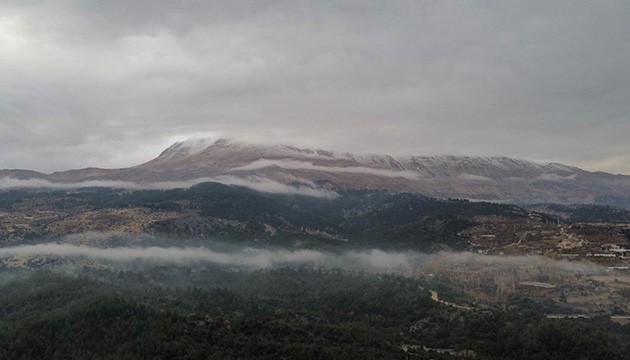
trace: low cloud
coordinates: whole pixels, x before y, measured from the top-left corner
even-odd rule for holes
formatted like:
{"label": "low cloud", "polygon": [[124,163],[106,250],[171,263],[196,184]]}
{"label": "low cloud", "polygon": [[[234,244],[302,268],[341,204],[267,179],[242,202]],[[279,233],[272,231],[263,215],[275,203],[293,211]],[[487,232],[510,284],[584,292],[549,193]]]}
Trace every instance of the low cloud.
{"label": "low cloud", "polygon": [[492,273],[503,275],[508,275],[516,277],[521,276],[525,277],[542,275],[549,276],[558,271],[573,273],[578,272],[594,274],[603,272],[603,268],[592,263],[557,260],[547,257],[535,255],[511,256],[496,256],[464,252],[457,253],[443,252],[430,257],[425,264],[425,268],[440,271],[447,270],[451,271],[457,268],[464,268],[473,271]]}
{"label": "low cloud", "polygon": [[212,181],[228,185],[234,185],[246,187],[261,192],[294,195],[301,195],[322,198],[334,198],[338,196],[337,192],[303,185],[293,186],[280,183],[266,178],[258,177],[252,177],[244,178],[232,176],[219,176],[212,179]]}
{"label": "low cloud", "polygon": [[[353,250],[342,252],[328,252],[306,249],[295,250],[267,248],[247,248],[227,250],[218,250],[207,247],[164,247],[150,246],[146,247],[132,246],[98,247],[65,243],[43,243],[39,244],[0,248],[0,259],[19,257],[51,256],[75,258],[88,258],[100,261],[127,262],[162,262],[180,264],[207,262],[225,266],[258,269],[303,265],[330,268],[338,268],[355,271],[393,272],[411,275],[422,273],[448,274],[454,271],[464,271],[487,274],[497,281],[510,282],[538,280],[543,278],[560,283],[568,276],[574,276],[579,273],[594,275],[604,273],[604,269],[597,265],[589,263],[562,261],[540,256],[493,256],[464,252],[460,253],[442,252],[434,254],[428,254],[412,251],[395,252],[377,249]],[[227,245],[216,243],[218,247]]]}
{"label": "low cloud", "polygon": [[44,256],[73,257],[79,257],[118,262],[134,262],[139,261],[175,263],[208,262],[220,265],[258,269],[297,265],[308,265],[369,271],[406,272],[416,269],[428,255],[413,252],[405,253],[386,252],[381,250],[351,251],[341,254],[329,253],[313,250],[287,250],[247,248],[233,252],[220,252],[204,247],[125,247],[101,248],[53,243],[0,248],[0,258]]}
{"label": "low cloud", "polygon": [[488,177],[477,175],[472,174],[468,174],[464,173],[465,174],[461,174],[457,177],[463,180],[476,181],[486,182],[487,181],[491,181],[492,179]]}
{"label": "low cloud", "polygon": [[573,174],[568,176],[563,176],[555,174],[550,173],[546,173],[541,175],[534,179],[536,181],[560,182],[562,182],[575,179],[577,174]]}
{"label": "low cloud", "polygon": [[43,179],[32,178],[30,179],[18,179],[7,177],[0,178],[0,189],[4,190],[8,189],[31,188],[62,189],[75,189],[93,187],[106,187],[128,189],[138,189],[143,188],[138,184],[130,182],[101,180],[93,181],[88,181],[73,183],[59,183],[53,182]]}
{"label": "low cloud", "polygon": [[419,174],[413,171],[404,170],[400,171],[395,171],[384,169],[377,169],[373,168],[352,166],[346,167],[336,167],[316,165],[310,162],[297,161],[293,160],[270,160],[262,159],[247,165],[231,169],[231,171],[243,171],[258,170],[274,166],[291,170],[311,170],[336,173],[353,173],[366,174],[384,177],[390,177],[394,178],[399,177],[413,180],[417,180]]}
{"label": "low cloud", "polygon": [[98,187],[116,188],[130,190],[165,190],[187,188],[203,183],[211,182],[220,183],[226,185],[233,185],[245,187],[257,191],[267,193],[310,196],[321,198],[333,198],[337,196],[335,192],[308,186],[307,185],[297,186],[286,185],[266,178],[258,177],[253,177],[243,178],[231,176],[219,176],[211,178],[200,178],[183,181],[140,183],[121,181],[100,180],[71,183],[59,183],[46,180],[33,178],[29,179],[18,179],[6,177],[0,179],[0,190],[27,188],[56,189],[65,190]]}

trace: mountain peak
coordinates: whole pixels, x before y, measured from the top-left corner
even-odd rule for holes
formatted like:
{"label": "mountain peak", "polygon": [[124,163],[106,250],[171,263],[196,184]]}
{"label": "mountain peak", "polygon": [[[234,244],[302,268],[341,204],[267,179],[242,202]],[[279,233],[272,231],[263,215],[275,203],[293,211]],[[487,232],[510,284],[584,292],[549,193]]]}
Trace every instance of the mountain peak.
{"label": "mountain peak", "polygon": [[344,153],[326,150],[305,148],[284,144],[271,144],[237,141],[230,138],[222,137],[220,138],[193,138],[175,143],[161,153],[157,159],[161,163],[170,159],[194,159],[198,162],[210,161],[216,165],[227,157],[237,167],[258,160],[284,160],[323,164],[330,161],[337,166],[371,167],[380,169],[400,171],[414,171],[426,175],[425,170],[429,169],[428,174],[440,173],[444,176],[452,175],[454,171],[469,175],[470,170],[484,176],[486,172],[503,172],[502,176],[509,177],[509,174],[534,172],[536,177],[550,171],[563,176],[569,176],[581,169],[557,163],[543,163],[501,156],[460,156],[452,155],[430,156],[417,155],[401,156],[392,156],[381,154],[364,154]]}
{"label": "mountain peak", "polygon": [[205,150],[210,147],[227,147],[230,145],[235,144],[231,139],[225,138],[212,139],[210,138],[192,138],[185,140],[176,142],[163,151],[157,158],[165,158],[180,157],[197,154]]}
{"label": "mountain peak", "polygon": [[603,173],[594,173],[557,163],[542,163],[499,156],[490,157],[468,156],[391,156],[383,154],[357,154],[305,148],[287,145],[244,142],[226,138],[195,138],[175,143],[162,152],[158,158],[130,168],[118,169],[86,169],[62,172],[49,175],[14,171],[0,171],[0,177],[44,179],[48,181],[72,183],[101,180],[148,183],[209,181],[213,179],[270,184],[277,187],[299,185],[307,188],[346,189],[378,189],[392,191],[418,192],[430,196],[526,202],[554,202],[561,203],[600,202],[630,206],[630,176],[613,176]]}

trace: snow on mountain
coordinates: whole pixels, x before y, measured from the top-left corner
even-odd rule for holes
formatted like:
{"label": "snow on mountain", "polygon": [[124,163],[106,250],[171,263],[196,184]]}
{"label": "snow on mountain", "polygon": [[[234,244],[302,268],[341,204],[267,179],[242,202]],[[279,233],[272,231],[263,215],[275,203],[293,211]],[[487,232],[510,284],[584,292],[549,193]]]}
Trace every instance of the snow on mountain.
{"label": "snow on mountain", "polygon": [[253,179],[262,179],[286,186],[331,190],[354,189],[373,189],[420,192],[430,196],[524,202],[599,203],[630,204],[630,176],[596,173],[557,163],[541,163],[504,157],[450,156],[399,156],[355,154],[313,149],[305,149],[287,145],[263,145],[220,139],[215,141],[204,139],[193,139],[174,144],[162,152],[157,158],[134,167],[110,170],[93,168],[54,173],[49,175],[26,171],[0,170],[0,177],[23,179],[35,178],[57,183],[73,183],[104,180],[129,182],[147,185],[162,182],[175,182],[194,183],[196,179],[211,179],[227,176],[249,182]]}

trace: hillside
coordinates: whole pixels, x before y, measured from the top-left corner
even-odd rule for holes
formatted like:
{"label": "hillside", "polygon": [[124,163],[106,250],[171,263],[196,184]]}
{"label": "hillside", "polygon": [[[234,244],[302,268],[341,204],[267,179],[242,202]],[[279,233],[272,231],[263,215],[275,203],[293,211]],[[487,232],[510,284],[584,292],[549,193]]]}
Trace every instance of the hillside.
{"label": "hillside", "polygon": [[168,236],[178,239],[225,239],[235,243],[243,242],[251,244],[307,248],[314,247],[346,248],[351,247],[370,247],[432,251],[447,249],[462,249],[467,247],[467,239],[457,234],[472,225],[476,216],[499,216],[505,218],[528,218],[528,212],[515,206],[454,200],[439,200],[410,193],[394,193],[379,191],[347,191],[332,199],[276,194],[266,194],[241,187],[210,183],[204,183],[185,189],[124,192],[108,189],[86,189],[79,191],[34,191],[16,190],[5,192],[0,199],[0,245],[58,238],[65,235],[98,232],[137,234],[145,233]]}

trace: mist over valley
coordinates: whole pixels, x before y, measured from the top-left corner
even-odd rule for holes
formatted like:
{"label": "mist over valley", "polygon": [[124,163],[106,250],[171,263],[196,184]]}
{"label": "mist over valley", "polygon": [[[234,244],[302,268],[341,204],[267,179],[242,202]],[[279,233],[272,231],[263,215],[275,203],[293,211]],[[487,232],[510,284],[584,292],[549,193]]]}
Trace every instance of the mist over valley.
{"label": "mist over valley", "polygon": [[322,1],[148,1],[43,0],[37,1],[0,1],[0,360],[195,360],[200,359],[313,360],[630,360],[630,41],[630,2],[626,1]]}
{"label": "mist over valley", "polygon": [[[503,343],[528,341],[526,335],[541,339],[551,331],[585,353],[602,352],[623,360],[626,348],[594,345],[593,340],[626,343],[630,288],[627,247],[629,241],[628,210],[609,206],[536,204],[526,208],[508,204],[428,197],[417,193],[371,190],[335,189],[333,196],[261,190],[234,184],[205,182],[188,186],[142,189],[95,183],[85,187],[11,187],[0,192],[0,285],[4,291],[0,299],[8,307],[3,319],[10,327],[0,335],[7,357],[24,352],[30,338],[53,326],[71,330],[67,322],[78,316],[82,325],[73,336],[84,340],[72,347],[94,354],[99,352],[88,345],[98,332],[90,324],[101,324],[112,335],[119,324],[143,323],[132,338],[151,345],[151,350],[132,349],[134,343],[114,336],[112,342],[123,345],[121,354],[187,353],[194,351],[228,358],[255,357],[262,352],[292,355],[339,354],[338,342],[348,333],[353,334],[352,347],[345,350],[357,359],[376,354],[388,358],[441,354],[444,358],[505,356],[507,349],[499,347],[493,331],[511,331],[504,327],[515,321],[530,331],[510,333]],[[521,354],[555,351],[552,344],[541,340],[516,349]],[[154,332],[167,320],[177,325],[162,335]],[[65,345],[72,339],[62,332],[53,339]],[[493,323],[492,331],[473,332],[485,322]],[[27,329],[19,342],[13,342],[15,329]],[[185,347],[181,337],[193,336],[194,347]],[[206,335],[219,342],[207,348]],[[580,337],[571,332],[576,326],[582,329]],[[447,335],[446,329],[455,329],[460,335]],[[33,311],[13,304],[26,302]],[[312,335],[319,340],[309,345]]]}

